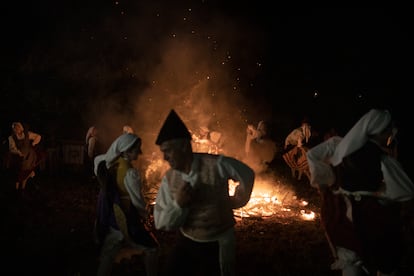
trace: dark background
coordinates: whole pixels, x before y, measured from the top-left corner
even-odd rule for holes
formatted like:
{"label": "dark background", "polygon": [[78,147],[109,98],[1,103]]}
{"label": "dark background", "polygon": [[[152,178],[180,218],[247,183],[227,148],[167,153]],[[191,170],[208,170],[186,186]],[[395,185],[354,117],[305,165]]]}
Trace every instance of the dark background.
{"label": "dark background", "polygon": [[[410,9],[400,8],[293,8],[279,7],[270,1],[112,1],[46,0],[42,1],[9,1],[2,3],[0,22],[1,41],[0,46],[0,133],[3,141],[9,134],[12,121],[21,121],[42,135],[42,145],[48,147],[54,139],[70,139],[82,142],[89,125],[106,122],[110,141],[124,123],[129,123],[143,136],[145,126],[152,126],[151,135],[159,129],[160,119],[173,107],[177,107],[185,119],[199,117],[184,113],[188,99],[190,108],[211,117],[218,109],[222,115],[237,114],[232,120],[244,139],[246,124],[268,119],[275,124],[274,134],[279,144],[304,117],[309,118],[313,129],[322,132],[333,126],[343,135],[359,117],[373,107],[389,108],[399,124],[399,158],[411,177],[413,169],[410,133],[411,123],[411,94],[412,38]],[[1,194],[6,223],[1,236],[14,245],[12,252],[5,251],[9,263],[19,262],[11,268],[18,274],[94,275],[97,259],[92,234],[98,186],[82,175],[66,169],[56,173],[40,172],[33,180],[24,198],[16,198]],[[246,275],[302,275],[309,272],[319,275],[338,275],[328,270],[332,257],[318,220],[309,223],[274,217],[268,220],[250,220],[238,225],[240,270]],[[317,211],[319,197],[306,180],[298,181],[291,179],[290,171],[281,161],[275,168],[283,183],[290,183],[300,198],[306,198]],[[413,239],[409,234],[407,248],[411,249],[405,262],[407,271],[412,271]],[[163,246],[170,246],[170,236],[159,236]],[[150,149],[144,144],[143,151],[150,154]],[[142,140],[153,144],[153,137]],[[210,82],[204,84],[207,75]]]}
{"label": "dark background", "polygon": [[[119,125],[126,121],[133,125],[135,121],[140,125],[151,124],[152,119],[139,123],[144,114],[150,114],[137,97],[154,94],[154,102],[158,102],[196,86],[194,80],[204,73],[197,65],[225,65],[216,74],[222,76],[210,82],[209,87],[226,96],[217,101],[236,105],[243,123],[255,122],[264,118],[277,123],[280,140],[305,117],[309,118],[314,128],[322,132],[333,126],[343,135],[361,115],[373,107],[389,108],[400,125],[400,139],[403,144],[410,126],[411,70],[413,45],[410,32],[411,19],[406,8],[290,8],[274,6],[266,1],[245,2],[234,1],[176,1],[172,3],[161,1],[9,1],[3,4],[1,22],[1,114],[1,137],[9,136],[11,122],[19,120],[43,135],[45,144],[50,138],[82,140],[88,127],[104,116],[108,124]],[[178,53],[187,53],[203,44],[198,54],[192,56],[190,72],[175,83],[165,76],[171,73],[180,75],[179,58],[173,62],[175,67],[166,64],[165,53],[170,51],[171,40],[185,37],[186,41],[180,44]],[[239,103],[227,98],[236,89],[243,102]],[[158,108],[164,111],[153,120],[160,121],[172,104]],[[162,89],[157,89],[153,83],[160,83],[165,80]],[[115,117],[120,117],[113,124],[108,120]],[[162,65],[166,73],[160,73]]]}

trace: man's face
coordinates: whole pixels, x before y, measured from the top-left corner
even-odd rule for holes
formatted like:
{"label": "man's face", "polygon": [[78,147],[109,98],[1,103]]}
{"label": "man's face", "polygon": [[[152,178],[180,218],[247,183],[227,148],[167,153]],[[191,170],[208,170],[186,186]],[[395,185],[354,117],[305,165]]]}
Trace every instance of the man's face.
{"label": "man's face", "polygon": [[169,164],[172,169],[181,170],[184,168],[185,152],[185,144],[183,140],[177,140],[179,139],[175,140],[171,140],[163,142],[160,146],[160,149],[163,154],[164,158]]}

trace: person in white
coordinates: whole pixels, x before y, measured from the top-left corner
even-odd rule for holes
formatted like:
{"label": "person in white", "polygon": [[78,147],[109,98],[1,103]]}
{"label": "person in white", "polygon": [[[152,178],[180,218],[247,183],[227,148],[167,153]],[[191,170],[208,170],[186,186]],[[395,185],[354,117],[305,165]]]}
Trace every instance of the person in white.
{"label": "person in white", "polygon": [[[178,230],[179,236],[174,247],[169,255],[165,269],[166,275],[235,275],[236,264],[235,255],[235,235],[234,228],[235,222],[233,210],[248,204],[253,187],[255,176],[254,171],[244,163],[233,158],[220,155],[193,152],[191,145],[191,135],[177,114],[172,109],[161,129],[156,142],[163,154],[164,158],[169,164],[171,168],[163,175],[161,186],[158,192],[154,209],[154,221],[156,229],[168,231]],[[239,183],[233,196],[229,196],[229,179]]]}
{"label": "person in white", "polygon": [[296,128],[289,133],[285,139],[284,147],[285,151],[290,146],[295,146],[300,147],[308,143],[311,136],[311,127],[309,123],[305,121],[303,121],[300,127]]}
{"label": "person in white", "polygon": [[403,243],[401,209],[407,206],[411,206],[414,195],[414,185],[398,161],[389,154],[389,147],[396,132],[389,110],[373,109],[363,115],[344,137],[334,136],[310,149],[307,153],[307,157],[311,174],[310,185],[320,191],[322,202],[321,215],[324,228],[336,260],[331,269],[342,269],[342,275],[350,276],[363,275],[397,275],[398,269],[403,253]]}
{"label": "person in white", "polygon": [[257,175],[268,172],[269,166],[276,156],[277,150],[276,142],[271,138],[270,131],[269,123],[264,121],[259,121],[257,128],[250,124],[248,125],[246,130],[245,153],[245,157],[244,161],[254,170]]}

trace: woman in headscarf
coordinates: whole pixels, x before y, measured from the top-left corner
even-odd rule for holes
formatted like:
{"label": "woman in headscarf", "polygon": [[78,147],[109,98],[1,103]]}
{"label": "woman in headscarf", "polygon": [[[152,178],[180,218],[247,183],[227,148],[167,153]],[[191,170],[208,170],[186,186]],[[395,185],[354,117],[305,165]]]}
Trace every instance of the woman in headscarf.
{"label": "woman in headscarf", "polygon": [[25,129],[20,122],[12,122],[12,134],[8,138],[10,158],[10,169],[15,173],[16,177],[16,190],[25,190],[26,184],[29,178],[35,177],[35,169],[40,162],[40,157],[36,151],[34,146],[38,145],[41,140],[41,135],[31,131]]}
{"label": "woman in headscarf", "polygon": [[335,136],[314,147],[307,152],[307,157],[311,174],[311,185],[320,191],[322,202],[321,219],[336,260],[331,269],[342,269],[342,275],[395,275],[402,259],[403,249],[403,223],[401,217],[401,208],[405,202],[411,202],[414,197],[414,185],[402,168],[399,162],[389,154],[389,147],[396,132],[390,114],[387,110],[372,109],[357,122],[344,137]]}
{"label": "woman in headscarf", "polygon": [[113,263],[121,251],[121,249],[126,247],[140,250],[144,253],[145,268],[148,275],[157,275],[158,247],[158,243],[155,237],[147,228],[145,222],[149,215],[146,207],[146,203],[142,193],[142,183],[139,171],[133,167],[132,161],[136,160],[141,153],[141,139],[134,134],[125,133],[118,137],[110,146],[106,154],[98,155],[94,161],[95,165],[94,170],[101,187],[98,200],[96,227],[97,240],[101,248],[100,263],[98,269],[98,275],[110,275]]}
{"label": "woman in headscarf", "polygon": [[292,177],[296,178],[300,181],[302,176],[304,173],[309,179],[309,169],[306,154],[309,148],[308,144],[310,140],[311,134],[311,127],[308,121],[303,120],[301,126],[291,131],[285,139],[284,148],[284,152],[282,156],[284,160],[291,170]]}

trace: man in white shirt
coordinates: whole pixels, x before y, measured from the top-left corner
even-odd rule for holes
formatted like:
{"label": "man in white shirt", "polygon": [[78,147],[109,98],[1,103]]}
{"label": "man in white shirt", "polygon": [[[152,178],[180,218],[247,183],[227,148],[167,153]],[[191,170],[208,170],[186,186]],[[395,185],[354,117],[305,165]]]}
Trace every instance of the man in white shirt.
{"label": "man in white shirt", "polygon": [[[156,142],[170,166],[169,170],[163,176],[161,185],[156,198],[156,204],[154,210],[154,220],[156,229],[168,231],[178,230],[179,236],[174,247],[169,255],[165,270],[170,275],[235,275],[235,239],[234,226],[236,222],[232,210],[242,207],[248,203],[253,187],[255,176],[254,171],[242,162],[230,157],[205,153],[193,153],[191,145],[191,135],[185,125],[173,109],[171,110],[158,135]],[[230,179],[239,183],[233,196],[229,195],[228,183]]]}

